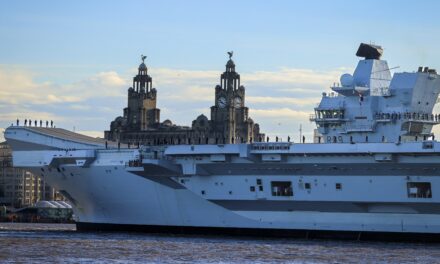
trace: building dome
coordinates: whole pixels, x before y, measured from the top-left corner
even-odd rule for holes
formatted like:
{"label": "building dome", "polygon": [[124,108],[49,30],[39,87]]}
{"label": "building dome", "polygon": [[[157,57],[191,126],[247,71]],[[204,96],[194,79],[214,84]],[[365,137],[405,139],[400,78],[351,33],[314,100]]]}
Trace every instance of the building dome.
{"label": "building dome", "polygon": [[165,126],[169,127],[173,126],[173,124],[171,120],[167,119],[164,121],[163,121],[162,125]]}
{"label": "building dome", "polygon": [[235,64],[233,60],[231,59],[229,59],[226,65],[226,67],[230,68],[234,68],[235,66]]}
{"label": "building dome", "polygon": [[139,66],[139,68],[138,69],[142,71],[146,71],[147,69],[147,67],[143,61]]}

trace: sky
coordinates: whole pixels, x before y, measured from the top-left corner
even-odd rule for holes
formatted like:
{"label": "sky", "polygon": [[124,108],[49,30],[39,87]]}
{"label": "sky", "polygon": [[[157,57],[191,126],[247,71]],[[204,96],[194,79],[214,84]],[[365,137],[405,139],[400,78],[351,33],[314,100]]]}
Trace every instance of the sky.
{"label": "sky", "polygon": [[261,130],[271,136],[299,138],[300,124],[307,140],[311,141],[314,125],[308,120],[321,96],[344,72],[352,73],[359,59],[355,55],[359,42],[373,43],[384,46],[384,57],[395,72],[416,70],[419,65],[440,69],[440,21],[438,17],[440,1],[335,1],[257,1],[165,1],[12,1],[0,0],[0,128],[5,128],[17,119],[54,120],[56,126],[95,136],[103,136],[103,131],[109,129],[110,122],[120,115],[127,102],[127,91],[140,63],[141,53],[147,56],[146,63],[158,93],[158,106],[161,110],[161,120],[169,119],[180,125],[189,125],[200,113],[209,116],[209,109],[214,103],[214,90],[228,58],[226,52],[233,50],[236,69],[241,75],[241,82],[246,88],[246,102],[253,120],[260,124]]}

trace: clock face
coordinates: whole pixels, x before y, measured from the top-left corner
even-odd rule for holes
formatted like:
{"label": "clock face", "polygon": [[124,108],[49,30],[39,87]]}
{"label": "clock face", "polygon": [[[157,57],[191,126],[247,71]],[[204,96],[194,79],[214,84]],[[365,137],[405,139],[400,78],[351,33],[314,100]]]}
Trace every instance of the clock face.
{"label": "clock face", "polygon": [[234,100],[234,107],[236,108],[240,108],[242,105],[242,99],[239,97],[235,97]]}
{"label": "clock face", "polygon": [[218,105],[221,109],[222,108],[226,107],[226,104],[227,102],[225,97],[219,97],[218,100]]}

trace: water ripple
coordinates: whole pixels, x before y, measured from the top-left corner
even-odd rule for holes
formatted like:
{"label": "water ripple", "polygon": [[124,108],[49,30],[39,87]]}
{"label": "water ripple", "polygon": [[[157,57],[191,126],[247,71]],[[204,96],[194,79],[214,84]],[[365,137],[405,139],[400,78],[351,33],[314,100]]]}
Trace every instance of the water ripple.
{"label": "water ripple", "polygon": [[440,259],[440,246],[433,244],[411,243],[394,243],[290,239],[259,239],[243,237],[192,236],[125,233],[89,233],[75,232],[75,225],[39,224],[20,224],[0,223],[0,263],[7,263],[438,263]]}

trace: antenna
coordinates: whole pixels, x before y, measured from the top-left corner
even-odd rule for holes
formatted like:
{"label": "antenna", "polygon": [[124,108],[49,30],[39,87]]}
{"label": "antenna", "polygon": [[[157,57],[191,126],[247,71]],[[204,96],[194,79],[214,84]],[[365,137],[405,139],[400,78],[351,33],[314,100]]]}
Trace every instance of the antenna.
{"label": "antenna", "polygon": [[300,136],[299,141],[301,144],[302,140],[302,124],[300,124],[299,128]]}

